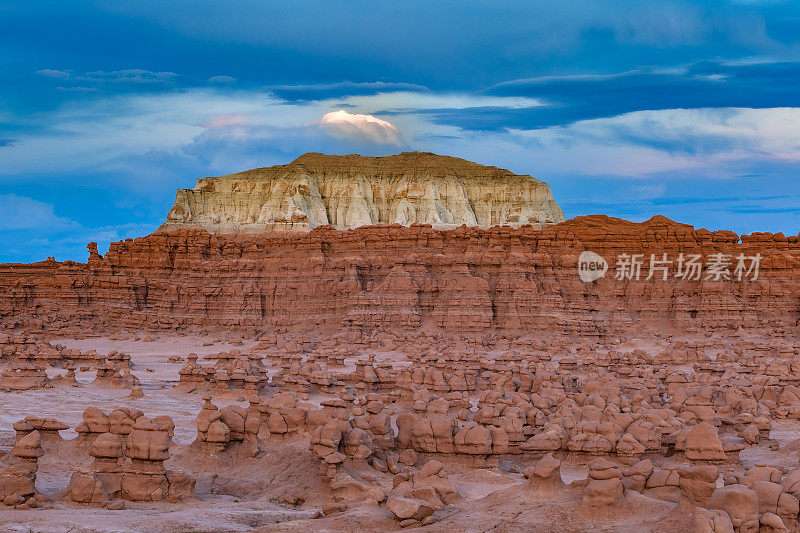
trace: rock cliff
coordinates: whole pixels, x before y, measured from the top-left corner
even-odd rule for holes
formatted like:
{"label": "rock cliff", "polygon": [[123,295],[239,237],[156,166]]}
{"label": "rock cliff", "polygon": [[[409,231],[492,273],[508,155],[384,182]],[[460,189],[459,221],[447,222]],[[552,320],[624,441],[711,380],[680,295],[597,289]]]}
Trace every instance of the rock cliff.
{"label": "rock cliff", "polygon": [[[797,331],[800,314],[800,244],[798,237],[764,233],[740,237],[731,232],[700,230],[659,217],[639,224],[597,215],[573,219],[544,229],[503,227],[438,230],[426,225],[377,225],[341,231],[325,226],[306,232],[276,232],[268,234],[213,235],[200,228],[163,232],[114,244],[103,258],[93,246],[87,263],[45,261],[26,265],[0,265],[0,328],[117,328],[244,331],[251,332],[324,331],[439,330],[468,335],[515,332],[604,336],[634,331],[695,332],[713,330],[761,329],[780,335]],[[614,280],[610,274],[589,284],[579,281],[577,259],[584,250],[593,250],[613,264],[624,254],[676,258],[680,254],[762,255],[758,281],[657,279],[646,281],[646,266],[640,280]]]}
{"label": "rock cliff", "polygon": [[410,152],[387,157],[337,156],[309,153],[288,164],[251,170],[224,176],[199,179],[195,188],[180,190],[162,228],[166,230],[190,226],[201,227],[212,233],[257,233],[275,230],[309,230],[322,225],[330,225],[342,229],[377,224],[401,224],[426,223],[438,228],[452,228],[462,225],[483,227],[532,225],[538,228],[564,221],[563,212],[555,202],[548,185],[530,176],[519,175],[491,166],[484,166],[461,159],[420,152]]}

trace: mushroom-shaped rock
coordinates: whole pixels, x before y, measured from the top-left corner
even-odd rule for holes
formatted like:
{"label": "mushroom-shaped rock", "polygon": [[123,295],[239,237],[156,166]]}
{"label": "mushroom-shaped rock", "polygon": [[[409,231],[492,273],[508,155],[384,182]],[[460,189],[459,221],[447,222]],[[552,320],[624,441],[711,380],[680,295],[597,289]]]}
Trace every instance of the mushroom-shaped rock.
{"label": "mushroom-shaped rock", "polygon": [[706,422],[701,422],[692,428],[686,437],[686,457],[691,460],[704,461],[724,461],[726,457],[721,440],[719,439],[717,428]]}
{"label": "mushroom-shaped rock", "polygon": [[36,459],[44,454],[44,452],[41,446],[41,437],[38,431],[33,431],[17,441],[12,450],[12,454],[17,457],[25,459]]}
{"label": "mushroom-shaped rock", "polygon": [[709,465],[694,467],[683,467],[678,469],[678,473],[680,477],[679,484],[681,491],[682,498],[684,498],[693,506],[706,507],[710,497],[716,488],[716,481],[719,475],[719,469],[715,466]]}
{"label": "mushroom-shaped rock", "polygon": [[169,487],[167,496],[167,500],[171,502],[176,502],[196,497],[195,487],[196,483],[195,479],[190,477],[181,470],[167,472],[167,479]]}
{"label": "mushroom-shaped rock", "polygon": [[564,484],[561,478],[560,471],[561,462],[550,453],[548,453],[534,465],[523,472],[524,476],[529,479],[528,486],[529,491],[539,495],[546,495],[558,492],[564,488]]}
{"label": "mushroom-shaped rock", "polygon": [[112,411],[108,416],[109,429],[106,431],[122,435],[128,435],[132,430],[137,418],[142,417],[142,412],[135,409],[125,408],[120,408]]}
{"label": "mushroom-shaped rock", "polygon": [[626,490],[633,490],[641,493],[645,488],[647,481],[653,470],[653,463],[647,458],[636,463],[624,472],[623,483]]}
{"label": "mushroom-shaped rock", "polygon": [[230,429],[230,440],[239,441],[244,440],[245,428],[245,421],[247,417],[247,413],[241,406],[232,406],[226,407],[220,410],[220,420]]}
{"label": "mushroom-shaped rock", "polygon": [[[88,407],[83,414],[83,424],[85,427],[86,432],[93,433],[104,433],[110,431],[109,421],[108,416],[99,409],[95,407]],[[80,434],[82,428],[75,428]]]}
{"label": "mushroom-shaped rock", "polygon": [[342,437],[342,427],[340,421],[335,419],[331,419],[322,426],[318,426],[312,434],[310,443],[311,445],[311,450],[317,457],[324,458],[328,455],[338,450]]}
{"label": "mushroom-shaped rock", "polygon": [[584,506],[592,508],[608,507],[619,503],[624,493],[624,486],[622,480],[622,472],[617,468],[615,464],[602,457],[592,461],[589,465],[590,469],[588,483],[585,489],[582,502]]}
{"label": "mushroom-shaped rock", "polygon": [[132,430],[127,438],[126,455],[132,459],[156,461],[163,461],[169,458],[169,437],[167,431],[163,430],[160,426],[151,420],[145,417],[140,417],[135,423]]}
{"label": "mushroom-shaped rock", "polygon": [[220,420],[216,420],[209,425],[206,435],[206,439],[208,443],[223,444],[230,441],[230,430],[228,426]]}
{"label": "mushroom-shaped rock", "polygon": [[90,455],[97,458],[118,458],[123,456],[123,443],[119,435],[106,432],[101,434],[96,437],[92,445]]}

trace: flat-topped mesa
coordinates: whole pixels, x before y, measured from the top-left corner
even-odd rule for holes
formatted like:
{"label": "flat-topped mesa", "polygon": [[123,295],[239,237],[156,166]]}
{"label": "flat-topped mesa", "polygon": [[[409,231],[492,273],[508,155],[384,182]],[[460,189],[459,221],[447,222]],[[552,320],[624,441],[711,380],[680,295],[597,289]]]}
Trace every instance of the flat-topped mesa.
{"label": "flat-topped mesa", "polygon": [[387,157],[341,156],[308,153],[288,164],[256,169],[223,176],[199,179],[195,188],[178,190],[174,205],[160,229],[169,230],[192,226],[204,228],[212,233],[257,233],[278,230],[309,230],[322,225],[331,225],[339,229],[369,225],[398,223],[405,226],[420,222],[442,229],[464,225],[483,227],[532,225],[537,228],[565,221],[563,212],[555,202],[548,184],[527,175],[520,175],[492,166],[486,166],[457,158],[421,152],[407,152]]}

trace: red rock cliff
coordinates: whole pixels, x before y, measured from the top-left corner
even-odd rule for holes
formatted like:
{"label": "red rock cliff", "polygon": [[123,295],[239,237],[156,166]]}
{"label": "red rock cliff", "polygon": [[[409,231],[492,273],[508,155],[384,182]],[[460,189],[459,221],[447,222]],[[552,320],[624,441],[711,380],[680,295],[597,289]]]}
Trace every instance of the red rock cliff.
{"label": "red rock cliff", "polygon": [[[797,237],[765,234],[738,237],[735,233],[700,230],[659,217],[640,224],[602,216],[579,217],[537,232],[530,227],[462,228],[444,231],[425,226],[373,226],[341,231],[322,226],[308,233],[277,233],[257,235],[211,235],[200,229],[155,234],[114,244],[102,259],[93,248],[87,264],[49,261],[24,265],[0,265],[0,319],[7,330],[26,321],[41,322],[44,328],[77,325],[93,328],[192,329],[235,329],[244,331],[365,330],[428,328],[460,333],[528,331],[600,335],[640,329],[674,331],[710,329],[765,328],[777,334],[798,328],[800,304],[800,245]],[[667,254],[674,260],[679,252],[708,255],[716,253],[761,255],[759,281],[720,281],[646,280],[646,264],[640,281],[613,280],[614,260],[620,253]],[[585,284],[577,276],[577,256],[586,248],[606,257],[613,268],[604,278]]]}

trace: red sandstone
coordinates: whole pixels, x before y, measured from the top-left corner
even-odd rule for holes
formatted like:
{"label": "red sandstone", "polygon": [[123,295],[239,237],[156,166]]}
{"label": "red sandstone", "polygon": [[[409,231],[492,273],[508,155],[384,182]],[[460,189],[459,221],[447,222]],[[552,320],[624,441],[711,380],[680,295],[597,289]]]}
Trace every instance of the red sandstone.
{"label": "red sandstone", "polygon": [[[528,228],[461,228],[445,231],[423,226],[374,226],[342,231],[320,227],[306,234],[214,236],[199,229],[157,234],[112,244],[108,253],[101,258],[92,244],[88,264],[48,261],[28,265],[0,264],[0,314],[6,327],[54,327],[228,330],[246,332],[319,331],[407,331],[421,328],[455,333],[542,332],[601,336],[641,330],[670,332],[753,328],[776,333],[795,332],[800,318],[800,240],[778,234],[736,235],[732,232],[697,230],[659,216],[640,224],[600,216],[580,217],[539,231]],[[593,250],[612,262],[621,253],[663,254],[698,253],[706,256],[718,252],[762,256],[759,281],[618,281],[606,278],[586,285],[577,278],[577,258],[582,250]]]}

